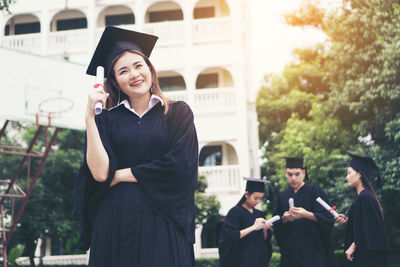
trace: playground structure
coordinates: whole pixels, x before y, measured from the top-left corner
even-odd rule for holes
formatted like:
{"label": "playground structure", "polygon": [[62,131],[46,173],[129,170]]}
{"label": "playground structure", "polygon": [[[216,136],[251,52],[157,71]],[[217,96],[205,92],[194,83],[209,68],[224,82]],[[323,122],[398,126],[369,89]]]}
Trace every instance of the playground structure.
{"label": "playground structure", "polygon": [[[54,60],[0,48],[0,58],[5,59],[10,58],[9,64],[0,64],[0,78],[3,82],[0,91],[2,95],[0,102],[0,154],[21,157],[11,177],[0,177],[0,247],[3,258],[3,267],[7,267],[7,248],[38,179],[55,142],[60,128],[83,129],[83,123],[80,119],[88,91],[82,89],[82,80],[87,82],[87,87],[89,91],[91,81],[89,77],[84,77],[84,67],[68,63],[58,60]],[[14,131],[11,127],[11,121],[19,121],[24,125],[35,126],[35,131],[31,140],[24,146],[11,146],[4,143],[8,129]],[[18,69],[23,65],[24,70],[29,68],[30,72],[24,72],[20,77]],[[76,84],[75,80],[79,80],[80,86]],[[79,77],[71,80],[67,77]]]}
{"label": "playground structure", "polygon": [[[49,141],[44,143],[44,153],[42,153],[32,150],[41,132],[45,129],[47,135],[51,124],[46,126],[38,125],[34,135],[27,147],[19,147],[0,145],[0,154],[23,156],[11,179],[0,180],[0,188],[5,190],[0,193],[1,237],[0,249],[2,250],[3,258],[3,266],[7,267],[7,246],[10,241],[15,229],[24,210],[37,180],[38,179],[53,145],[55,141],[60,128],[56,127]],[[17,180],[20,176],[22,170],[25,166],[27,167],[26,180],[26,188],[22,189]],[[32,158],[41,158],[39,165],[35,170],[31,170],[31,162]],[[4,123],[0,133],[0,141],[4,134],[6,129],[10,122],[8,119]],[[16,198],[22,198],[22,203],[16,207]],[[5,211],[9,211],[10,214],[6,214]],[[31,172],[34,175],[31,177]]]}

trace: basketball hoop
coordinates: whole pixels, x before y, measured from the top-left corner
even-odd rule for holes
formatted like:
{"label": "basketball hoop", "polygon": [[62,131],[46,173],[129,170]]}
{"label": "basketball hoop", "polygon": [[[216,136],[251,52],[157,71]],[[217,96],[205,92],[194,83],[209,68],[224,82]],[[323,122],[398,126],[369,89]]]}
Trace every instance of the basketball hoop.
{"label": "basketball hoop", "polygon": [[36,114],[36,125],[42,125],[44,124],[40,121],[40,117],[44,117],[47,118],[47,123],[43,126],[51,126],[51,121],[53,118],[57,118],[61,117],[62,114],[72,109],[73,107],[73,101],[67,98],[61,97],[53,97],[55,98],[50,98],[46,99],[39,103],[38,108],[39,111]]}

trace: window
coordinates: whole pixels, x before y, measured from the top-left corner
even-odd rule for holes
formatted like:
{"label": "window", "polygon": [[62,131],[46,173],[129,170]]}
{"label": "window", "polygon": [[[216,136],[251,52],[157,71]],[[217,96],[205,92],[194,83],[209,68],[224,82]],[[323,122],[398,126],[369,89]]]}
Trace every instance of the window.
{"label": "window", "polygon": [[74,19],[63,19],[57,20],[57,31],[70,30],[76,29],[87,28],[87,22],[86,18],[76,18]]}
{"label": "window", "polygon": [[6,25],[5,28],[4,35],[7,36],[10,34],[10,25]]}
{"label": "window", "polygon": [[195,8],[194,13],[194,19],[210,18],[215,17],[215,11],[214,7],[201,7],[199,8]]}
{"label": "window", "polygon": [[196,87],[197,89],[212,88],[217,88],[218,86],[218,74],[216,73],[211,73],[209,74],[200,74],[197,79],[196,83]]}
{"label": "window", "polygon": [[199,165],[202,166],[215,166],[222,165],[222,146],[218,145],[220,146],[207,146],[202,149],[199,156]]}
{"label": "window", "polygon": [[182,11],[178,9],[178,10],[158,11],[153,11],[149,13],[150,23],[166,21],[183,20],[183,15]]}
{"label": "window", "polygon": [[159,83],[162,90],[163,91],[172,91],[185,90],[186,88],[184,80],[182,76],[172,76],[170,77],[160,77],[159,79]]}
{"label": "window", "polygon": [[135,19],[133,14],[122,14],[118,15],[109,15],[105,17],[106,26],[111,26],[129,24],[133,24],[135,23]]}
{"label": "window", "polygon": [[40,32],[40,22],[33,22],[31,23],[21,23],[15,24],[15,33],[16,35],[21,34],[37,33]]}

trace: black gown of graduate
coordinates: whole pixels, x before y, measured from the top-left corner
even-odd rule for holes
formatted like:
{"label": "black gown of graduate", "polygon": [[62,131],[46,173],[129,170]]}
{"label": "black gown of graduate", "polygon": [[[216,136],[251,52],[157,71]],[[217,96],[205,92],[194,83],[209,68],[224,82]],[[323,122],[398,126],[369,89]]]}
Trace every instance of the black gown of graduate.
{"label": "black gown of graduate", "polygon": [[320,197],[328,203],[329,203],[326,195],[321,188],[315,185],[306,183],[295,193],[291,187],[279,193],[274,204],[274,215],[282,216],[284,212],[289,210],[289,206],[288,202],[289,198],[294,198],[294,207],[301,207],[313,213],[318,220],[318,223],[304,218],[285,223],[280,220],[274,224],[274,234],[280,248],[281,256],[281,267],[327,267],[336,266],[332,241],[334,220],[333,216],[316,201],[317,197]]}
{"label": "black gown of graduate", "polygon": [[362,267],[381,267],[388,266],[388,254],[389,250],[388,239],[385,231],[384,224],[380,208],[378,203],[374,196],[367,190],[363,190],[354,200],[349,210],[349,217],[346,229],[346,235],[345,250],[347,250],[354,241],[356,245],[356,249],[353,262],[347,261],[347,266]]}
{"label": "black gown of graduate", "polygon": [[271,237],[271,231],[268,229],[268,235],[266,240],[264,240],[264,234],[262,230],[252,232],[240,240],[240,231],[251,226],[257,218],[264,218],[265,214],[261,211],[257,209],[253,209],[253,213],[249,212],[247,209],[240,205],[237,205],[230,210],[225,218],[222,229],[219,241],[219,245],[220,267],[267,267],[272,254]]}
{"label": "black gown of graduate", "polygon": [[[194,266],[193,244],[194,240],[194,192],[197,179],[198,161],[198,143],[193,120],[193,113],[185,102],[175,102],[170,104],[169,112],[164,116],[164,107],[159,103],[141,118],[121,105],[109,110],[105,110],[95,118],[102,142],[109,157],[109,176],[105,183],[96,182],[91,175],[85,160],[77,174],[75,214],[80,225],[80,233],[79,248],[86,250],[90,247],[89,266],[98,267],[185,267]],[[109,186],[116,170],[130,167],[138,182],[134,183],[123,182],[109,188]]]}

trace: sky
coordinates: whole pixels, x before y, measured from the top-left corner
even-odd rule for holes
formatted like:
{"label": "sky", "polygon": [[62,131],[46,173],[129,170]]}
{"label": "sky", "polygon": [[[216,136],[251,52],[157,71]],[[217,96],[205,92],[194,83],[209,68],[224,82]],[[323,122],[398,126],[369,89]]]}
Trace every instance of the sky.
{"label": "sky", "polygon": [[304,29],[297,27],[292,27],[286,24],[284,20],[283,15],[297,8],[300,4],[302,0],[250,0],[251,4],[253,45],[254,78],[257,88],[261,85],[263,77],[267,73],[280,73],[283,69],[285,65],[291,61],[293,57],[291,51],[295,48],[308,46],[324,40],[324,34],[314,29]]}

